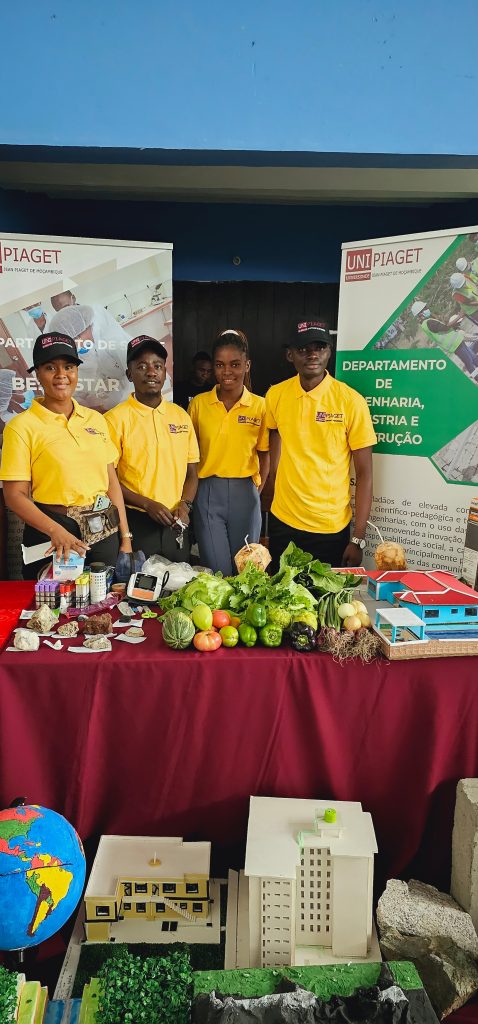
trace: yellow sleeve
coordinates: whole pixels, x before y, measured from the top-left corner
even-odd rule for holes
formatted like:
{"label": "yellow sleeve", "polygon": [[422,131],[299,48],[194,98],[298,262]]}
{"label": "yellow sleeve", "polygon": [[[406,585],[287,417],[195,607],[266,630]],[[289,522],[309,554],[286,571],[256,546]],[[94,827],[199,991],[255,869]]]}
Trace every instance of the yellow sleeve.
{"label": "yellow sleeve", "polygon": [[377,438],[374,429],[369,408],[364,398],[361,395],[357,394],[353,396],[347,420],[347,433],[349,445],[352,451],[375,445],[377,442]]}
{"label": "yellow sleeve", "polygon": [[120,424],[111,412],[104,413],[104,419],[106,420],[110,436],[111,442],[110,448],[107,456],[108,458],[108,462],[113,462],[116,467],[122,454],[122,432],[120,428]]}
{"label": "yellow sleeve", "polygon": [[199,447],[197,438],[193,423],[190,417],[188,416],[189,425],[188,440],[188,463],[198,463],[200,459]]}
{"label": "yellow sleeve", "polygon": [[265,398],[265,425],[268,430],[278,429],[276,418],[276,403],[270,389]]}
{"label": "yellow sleeve", "polygon": [[188,408],[187,413],[191,420],[197,437],[199,436],[198,429],[199,425],[198,406],[197,398],[193,398],[190,403]]}
{"label": "yellow sleeve", "polygon": [[269,429],[266,423],[266,405],[264,400],[262,408],[261,424],[260,426],[256,448],[259,452],[265,452],[269,451]]}
{"label": "yellow sleeve", "polygon": [[5,426],[3,437],[3,443],[0,473],[0,479],[4,481],[32,481],[31,449],[27,439],[15,430],[14,425],[10,423]]}

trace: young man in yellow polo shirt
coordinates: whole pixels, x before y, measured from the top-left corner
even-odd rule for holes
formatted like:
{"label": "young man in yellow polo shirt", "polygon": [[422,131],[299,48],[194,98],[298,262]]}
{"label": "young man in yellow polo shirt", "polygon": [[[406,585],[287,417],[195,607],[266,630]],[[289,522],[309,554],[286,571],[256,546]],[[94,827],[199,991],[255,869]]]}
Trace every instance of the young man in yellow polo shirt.
{"label": "young man in yellow polo shirt", "polygon": [[[361,562],[372,497],[372,447],[376,440],[369,410],[364,398],[346,384],[331,377],[327,370],[332,342],[328,326],[317,318],[295,324],[285,355],[297,372],[296,376],[270,388],[266,396],[266,424],[271,432],[271,473],[275,478],[274,497],[269,518],[269,544],[274,568],[278,568],[279,556],[290,541],[332,566],[358,566]],[[354,531],[351,538],[350,470],[353,460],[356,482]]]}
{"label": "young man in yellow polo shirt", "polygon": [[189,539],[185,531],[182,547],[178,547],[176,519],[189,526],[189,515],[197,488],[197,467],[199,452],[193,425],[187,413],[177,405],[162,399],[161,391],[166,377],[167,351],[156,339],[143,335],[131,340],[127,349],[127,376],[134,386],[134,392],[127,400],[105,414],[112,440],[118,452],[117,472],[128,511],[129,526],[133,534],[133,549],[144,551],[145,555],[160,554],[172,561],[189,560]]}

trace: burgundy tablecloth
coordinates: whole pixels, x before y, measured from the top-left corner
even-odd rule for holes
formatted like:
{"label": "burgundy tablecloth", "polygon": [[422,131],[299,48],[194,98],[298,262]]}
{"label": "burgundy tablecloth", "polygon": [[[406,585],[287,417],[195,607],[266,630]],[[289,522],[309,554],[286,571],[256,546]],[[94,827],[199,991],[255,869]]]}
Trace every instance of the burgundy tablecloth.
{"label": "burgundy tablecloth", "polygon": [[216,653],[173,652],[162,644],[158,621],[148,621],[148,642],[134,647],[114,641],[112,654],[76,655],[42,648],[38,654],[4,653],[0,654],[0,806],[20,794],[65,813],[85,839],[100,832],[196,836],[231,846],[245,836],[249,794],[357,800],[373,815],[379,847],[378,878],[409,872],[438,885],[448,886],[455,785],[461,777],[478,775],[478,712],[477,663],[474,658],[438,659],[392,664],[381,660],[369,666],[353,663],[339,667],[329,655],[299,654],[287,649],[220,650]]}

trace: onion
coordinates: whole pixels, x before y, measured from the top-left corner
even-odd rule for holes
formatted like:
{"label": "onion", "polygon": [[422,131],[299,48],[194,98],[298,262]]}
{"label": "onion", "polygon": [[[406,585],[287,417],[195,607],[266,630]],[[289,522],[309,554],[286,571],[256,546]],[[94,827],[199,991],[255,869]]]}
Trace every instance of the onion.
{"label": "onion", "polygon": [[355,613],[360,614],[358,613],[362,613],[366,614],[367,612],[367,608],[362,602],[355,600],[351,602],[354,608]]}
{"label": "onion", "polygon": [[343,625],[345,629],[354,632],[360,629],[363,625],[358,615],[351,615],[344,618]]}
{"label": "onion", "polygon": [[367,611],[363,612],[362,611],[358,611],[358,617],[360,620],[362,624],[362,626],[367,627],[367,628],[371,626],[371,619]]}
{"label": "onion", "polygon": [[354,616],[356,609],[352,603],[342,603],[337,610],[338,614],[341,619],[346,619],[347,617]]}

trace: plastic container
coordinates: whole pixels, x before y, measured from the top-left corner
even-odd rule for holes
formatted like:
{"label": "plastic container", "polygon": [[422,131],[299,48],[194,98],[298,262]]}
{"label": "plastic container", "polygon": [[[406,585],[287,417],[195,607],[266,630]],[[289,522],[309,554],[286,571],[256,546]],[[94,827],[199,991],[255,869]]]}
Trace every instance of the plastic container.
{"label": "plastic container", "polygon": [[100,562],[90,563],[90,603],[94,604],[106,600],[107,590],[107,567],[105,563]]}

